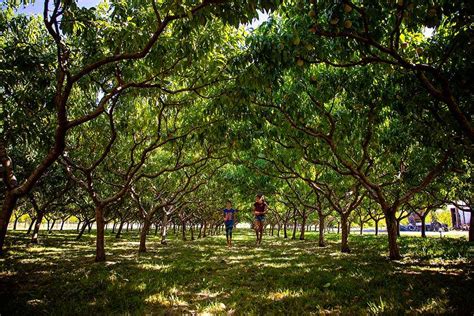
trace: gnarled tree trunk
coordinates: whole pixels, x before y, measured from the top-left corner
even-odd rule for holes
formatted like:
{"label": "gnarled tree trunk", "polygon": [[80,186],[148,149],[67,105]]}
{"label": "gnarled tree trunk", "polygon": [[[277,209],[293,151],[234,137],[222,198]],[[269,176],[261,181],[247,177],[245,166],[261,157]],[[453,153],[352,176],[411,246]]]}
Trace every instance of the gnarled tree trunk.
{"label": "gnarled tree trunk", "polygon": [[143,253],[147,251],[146,246],[146,240],[147,236],[151,223],[151,219],[147,217],[145,217],[143,225],[143,227],[141,230],[140,234],[140,238],[139,253]]}
{"label": "gnarled tree trunk", "polygon": [[41,209],[37,210],[37,219],[36,223],[34,227],[31,241],[33,244],[37,244],[38,242],[38,240],[39,230],[45,213],[44,210],[39,210]]}
{"label": "gnarled tree trunk", "polygon": [[96,234],[96,256],[95,261],[98,262],[103,262],[106,260],[105,251],[105,229],[104,210],[104,206],[100,205],[97,205],[95,209],[96,219],[96,225],[97,229]]}
{"label": "gnarled tree trunk", "polygon": [[300,238],[298,239],[303,240],[305,239],[305,235],[306,223],[307,217],[305,213],[303,213],[301,228]]}
{"label": "gnarled tree trunk", "polygon": [[341,233],[342,231],[341,238],[341,252],[345,253],[349,253],[350,251],[350,249],[348,243],[348,238],[349,232],[348,234],[349,227],[348,218],[348,214],[343,213],[342,215],[341,213]]}
{"label": "gnarled tree trunk", "polygon": [[9,191],[6,191],[5,196],[5,198],[2,205],[2,211],[0,215],[0,255],[3,254],[3,248],[6,235],[8,229],[8,225],[12,214],[16,204],[18,198]]}
{"label": "gnarled tree trunk", "polygon": [[401,259],[400,251],[398,246],[397,239],[399,231],[398,226],[398,222],[395,215],[396,213],[394,210],[390,209],[385,211],[385,216],[387,228],[387,232],[389,245],[389,258],[392,260],[397,260]]}
{"label": "gnarled tree trunk", "polygon": [[166,239],[167,237],[168,219],[168,215],[165,211],[162,219],[161,234],[161,244],[165,244],[167,243]]}
{"label": "gnarled tree trunk", "polygon": [[318,246],[321,247],[325,247],[326,245],[325,238],[324,233],[325,235],[325,217],[322,213],[318,213],[319,217],[319,235]]}

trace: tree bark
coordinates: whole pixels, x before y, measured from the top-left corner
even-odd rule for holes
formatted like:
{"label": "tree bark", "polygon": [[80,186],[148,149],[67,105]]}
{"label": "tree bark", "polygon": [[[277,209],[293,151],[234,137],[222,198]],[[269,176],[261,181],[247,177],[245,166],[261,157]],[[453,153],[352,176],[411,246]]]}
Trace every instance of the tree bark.
{"label": "tree bark", "polygon": [[302,240],[306,239],[305,238],[305,234],[306,224],[307,216],[304,214],[303,214],[301,230],[300,237],[299,239]]}
{"label": "tree bark", "polygon": [[186,222],[184,221],[182,221],[182,240],[185,241],[187,240],[186,235]]}
{"label": "tree bark", "polygon": [[105,233],[104,206],[102,205],[97,205],[95,209],[96,225],[97,229],[96,230],[96,255],[95,262],[103,262],[106,260],[105,251]]}
{"label": "tree bark", "polygon": [[34,225],[36,221],[36,218],[32,218],[32,220],[30,224],[26,234],[29,235],[31,232]]}
{"label": "tree bark", "polygon": [[85,230],[88,226],[88,220],[85,220],[83,223],[82,227],[77,237],[76,236],[76,240],[79,240],[82,236],[84,234]]}
{"label": "tree bark", "polygon": [[118,239],[122,236],[121,235],[123,228],[125,222],[124,221],[120,221],[119,228],[118,226],[117,232],[115,236],[116,239]]}
{"label": "tree bark", "polygon": [[17,202],[18,198],[17,196],[13,195],[10,191],[6,191],[5,196],[5,198],[2,205],[2,211],[0,215],[0,255],[3,255],[3,248],[6,235],[8,229],[8,225],[12,214]]}
{"label": "tree bark", "polygon": [[296,210],[295,212],[294,210],[293,216],[294,220],[293,218],[293,225],[292,240],[295,240],[296,238],[297,222]]}
{"label": "tree bark", "polygon": [[422,238],[426,238],[426,213],[422,216],[420,216],[422,226],[421,224],[421,236]]}
{"label": "tree bark", "polygon": [[375,234],[377,237],[379,230],[379,220],[376,220],[375,223]]}
{"label": "tree bark", "polygon": [[284,225],[284,237],[285,239],[288,238],[287,232],[287,228],[288,220],[285,220]]}
{"label": "tree bark", "polygon": [[469,235],[468,239],[471,243],[472,242],[474,241],[474,212],[471,207],[470,218]]}
{"label": "tree bark", "polygon": [[326,245],[325,238],[324,233],[325,235],[325,217],[322,213],[318,213],[319,217],[319,235],[318,246],[321,247],[325,247]]}
{"label": "tree bark", "polygon": [[144,253],[147,251],[146,246],[146,240],[147,236],[151,223],[151,222],[150,218],[146,217],[145,217],[143,225],[143,227],[141,230],[140,234],[140,238],[139,253]]}
{"label": "tree bark", "polygon": [[341,233],[342,231],[341,238],[341,252],[346,253],[350,253],[350,249],[348,243],[348,228],[349,230],[348,215],[346,214],[341,214],[341,224],[340,222],[341,228]]}
{"label": "tree bark", "polygon": [[52,224],[49,229],[48,233],[50,233],[51,234],[55,224],[57,220],[55,219],[53,219]]}
{"label": "tree bark", "polygon": [[400,251],[398,246],[397,239],[399,231],[398,226],[399,225],[395,215],[397,213],[393,210],[389,210],[385,212],[385,216],[387,228],[387,232],[389,245],[389,258],[392,260],[397,260],[401,259]]}
{"label": "tree bark", "polygon": [[14,224],[13,226],[13,230],[16,231],[17,227],[18,219],[19,221],[20,216],[15,216]]}
{"label": "tree bark", "polygon": [[32,236],[31,241],[33,244],[38,244],[38,240],[39,230],[45,213],[44,210],[37,210],[37,220],[35,225],[34,228]]}
{"label": "tree bark", "polygon": [[161,236],[161,244],[165,244],[167,243],[166,239],[167,237],[168,219],[168,215],[165,211],[162,219]]}

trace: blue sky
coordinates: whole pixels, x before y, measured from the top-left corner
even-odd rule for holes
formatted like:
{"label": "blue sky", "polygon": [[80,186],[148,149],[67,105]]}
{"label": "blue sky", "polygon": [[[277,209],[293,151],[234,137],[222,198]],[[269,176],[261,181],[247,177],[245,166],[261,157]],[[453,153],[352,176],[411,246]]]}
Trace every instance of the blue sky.
{"label": "blue sky", "polygon": [[[27,14],[43,14],[43,9],[44,1],[37,0],[33,3],[25,6],[20,6],[17,12]],[[248,29],[257,27],[266,20],[268,19],[268,14],[259,12],[259,18],[253,20],[251,24],[246,27]],[[77,2],[79,6],[86,7],[91,7],[97,5],[101,0],[78,0]],[[2,5],[7,0],[1,0]],[[52,2],[54,1],[49,1]]]}

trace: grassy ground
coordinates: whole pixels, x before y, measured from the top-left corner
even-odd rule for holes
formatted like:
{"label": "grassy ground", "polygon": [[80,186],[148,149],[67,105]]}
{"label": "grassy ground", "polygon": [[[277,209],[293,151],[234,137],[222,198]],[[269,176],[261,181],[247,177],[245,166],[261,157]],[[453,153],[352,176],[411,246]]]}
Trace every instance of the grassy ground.
{"label": "grassy ground", "polygon": [[254,247],[253,234],[248,230],[237,230],[235,234],[235,247],[229,250],[224,246],[225,238],[220,236],[185,242],[173,240],[166,246],[161,246],[157,238],[150,236],[148,254],[137,256],[138,238],[137,233],[125,234],[123,239],[117,240],[111,235],[107,237],[108,261],[104,263],[94,263],[94,235],[87,235],[80,241],[75,241],[73,233],[56,233],[42,238],[42,244],[28,247],[22,233],[9,233],[10,251],[0,262],[0,314],[68,314],[179,314],[183,313],[290,314],[328,313],[361,314],[417,314],[421,313],[470,314],[474,313],[473,246],[463,239],[403,237],[399,241],[405,259],[395,262],[386,261],[386,236],[350,235],[351,254],[338,253],[338,234],[328,235],[329,245],[325,248],[317,248],[316,235],[309,233],[306,241],[295,241],[266,236],[261,247]]}

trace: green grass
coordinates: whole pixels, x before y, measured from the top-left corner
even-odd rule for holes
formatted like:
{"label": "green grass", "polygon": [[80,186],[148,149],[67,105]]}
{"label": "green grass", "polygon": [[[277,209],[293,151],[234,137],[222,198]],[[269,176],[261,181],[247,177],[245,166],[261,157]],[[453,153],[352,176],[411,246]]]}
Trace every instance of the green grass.
{"label": "green grass", "polygon": [[149,236],[148,253],[138,256],[138,232],[125,234],[123,239],[117,241],[111,234],[107,238],[107,263],[94,263],[94,235],[87,235],[80,241],[74,241],[75,233],[58,233],[42,237],[41,244],[36,246],[27,245],[23,233],[13,232],[8,237],[11,244],[5,257],[0,259],[0,315],[25,314],[91,315],[96,314],[179,314],[183,313],[290,314],[328,313],[361,314],[417,314],[421,313],[470,314],[474,313],[474,293],[472,251],[468,242],[462,239],[404,237],[400,239],[401,250],[405,255],[403,261],[391,262],[386,259],[386,236],[350,235],[351,254],[343,254],[338,251],[338,234],[328,234],[328,248],[317,248],[315,233],[309,233],[306,241],[293,241],[264,235],[262,247],[254,247],[254,236],[250,231],[238,229],[235,233],[235,247],[229,250],[225,246],[225,237],[220,236],[185,242],[173,238],[167,246],[160,245],[157,237]]}

